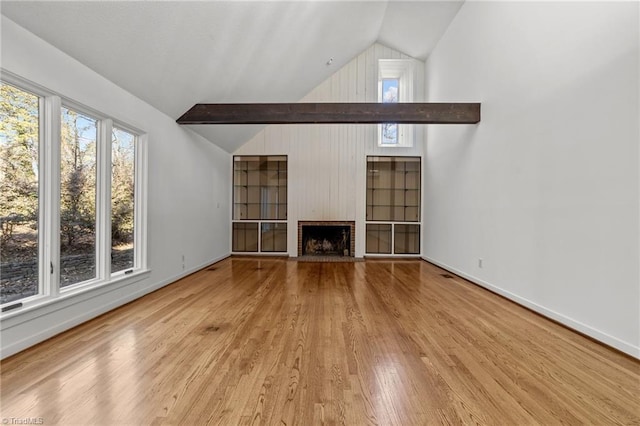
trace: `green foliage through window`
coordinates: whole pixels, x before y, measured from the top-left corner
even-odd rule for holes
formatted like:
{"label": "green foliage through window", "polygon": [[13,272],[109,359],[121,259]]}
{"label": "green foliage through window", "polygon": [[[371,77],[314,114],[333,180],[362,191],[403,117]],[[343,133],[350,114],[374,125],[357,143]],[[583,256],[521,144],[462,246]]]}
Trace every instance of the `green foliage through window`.
{"label": "green foliage through window", "polygon": [[[136,204],[136,164],[138,152],[138,136],[111,123],[67,106],[57,107],[51,121],[41,116],[41,110],[65,101],[54,95],[38,95],[2,81],[0,88],[0,305],[38,295],[57,294],[56,286],[63,288],[74,284],[110,280],[97,272],[111,268],[111,273],[130,270],[138,266],[135,254]],[[49,245],[40,247],[39,241],[50,241],[59,246],[59,253]],[[97,257],[111,242],[111,256]],[[112,133],[110,140],[102,137],[102,126]],[[110,192],[107,185],[101,186],[101,176],[111,181]],[[60,198],[49,199],[47,195],[58,190]],[[104,231],[110,228],[103,221],[110,220],[111,235]],[[40,157],[44,147],[52,154]],[[101,156],[110,149],[111,165],[108,156]],[[59,122],[60,126],[59,139],[55,131]]]}
{"label": "green foliage through window", "polygon": [[112,134],[112,149],[111,160],[112,164],[111,203],[111,220],[112,262],[111,271],[115,272],[133,267],[134,263],[134,214],[135,180],[134,168],[135,162],[135,136],[127,131],[114,127]]}
{"label": "green foliage through window", "polygon": [[30,93],[2,82],[0,86],[0,224],[1,231],[0,240],[1,277],[0,284],[0,304],[30,296],[38,293],[38,234],[39,152],[39,97]]}

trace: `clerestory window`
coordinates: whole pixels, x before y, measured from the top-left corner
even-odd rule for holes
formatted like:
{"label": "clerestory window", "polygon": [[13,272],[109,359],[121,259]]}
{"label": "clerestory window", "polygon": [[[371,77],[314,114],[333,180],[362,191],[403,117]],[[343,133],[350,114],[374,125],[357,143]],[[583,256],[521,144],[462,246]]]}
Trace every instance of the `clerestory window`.
{"label": "clerestory window", "polygon": [[[413,89],[414,83],[414,64],[412,60],[379,60],[378,67],[378,102],[385,103],[414,102],[414,97]],[[413,136],[413,125],[408,124],[388,123],[379,124],[378,135],[378,145],[382,147],[411,147],[414,145]]]}

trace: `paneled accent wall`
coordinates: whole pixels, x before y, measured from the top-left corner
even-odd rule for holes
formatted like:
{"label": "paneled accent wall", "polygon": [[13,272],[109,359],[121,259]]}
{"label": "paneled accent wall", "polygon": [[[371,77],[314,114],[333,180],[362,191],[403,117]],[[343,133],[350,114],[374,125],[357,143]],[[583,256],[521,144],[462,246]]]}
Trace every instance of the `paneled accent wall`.
{"label": "paneled accent wall", "polygon": [[[288,251],[290,256],[297,256],[297,221],[356,221],[355,255],[360,258],[364,253],[364,236],[366,177],[366,155],[388,155],[423,156],[424,126],[418,125],[415,129],[415,142],[413,148],[377,147],[377,125],[311,125],[269,125],[235,152],[236,155],[288,155],[289,164],[288,211]],[[378,59],[412,59],[406,55],[379,44],[374,44],[307,94],[300,102],[377,102]],[[424,99],[424,62],[415,61],[414,101],[419,102]]]}

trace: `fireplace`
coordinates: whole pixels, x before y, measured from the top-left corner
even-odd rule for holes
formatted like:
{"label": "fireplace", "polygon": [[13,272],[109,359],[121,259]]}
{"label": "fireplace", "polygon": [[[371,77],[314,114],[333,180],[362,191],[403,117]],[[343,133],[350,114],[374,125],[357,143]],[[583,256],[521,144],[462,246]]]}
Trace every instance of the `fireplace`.
{"label": "fireplace", "polygon": [[298,256],[346,256],[353,257],[355,245],[355,222],[331,221],[314,222],[306,221],[300,221],[298,224]]}

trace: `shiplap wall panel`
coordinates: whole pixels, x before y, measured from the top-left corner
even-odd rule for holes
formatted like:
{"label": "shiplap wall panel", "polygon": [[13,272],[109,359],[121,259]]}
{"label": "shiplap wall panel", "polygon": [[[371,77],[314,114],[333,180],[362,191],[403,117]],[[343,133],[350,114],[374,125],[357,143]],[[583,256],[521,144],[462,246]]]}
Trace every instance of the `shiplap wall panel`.
{"label": "shiplap wall panel", "polygon": [[[423,126],[416,126],[414,148],[383,148],[377,146],[377,125],[352,125],[336,124],[318,125],[309,124],[305,125],[269,125],[236,151],[234,155],[288,155],[288,251],[291,256],[297,256],[297,221],[312,221],[335,220],[356,221],[356,236],[355,255],[361,257],[364,253],[366,186],[366,155],[423,155],[424,137]],[[377,102],[377,65],[379,59],[413,59],[408,56],[380,44],[374,44],[336,72],[306,95],[300,102]],[[415,59],[414,101],[419,102],[424,100],[424,63]]]}

